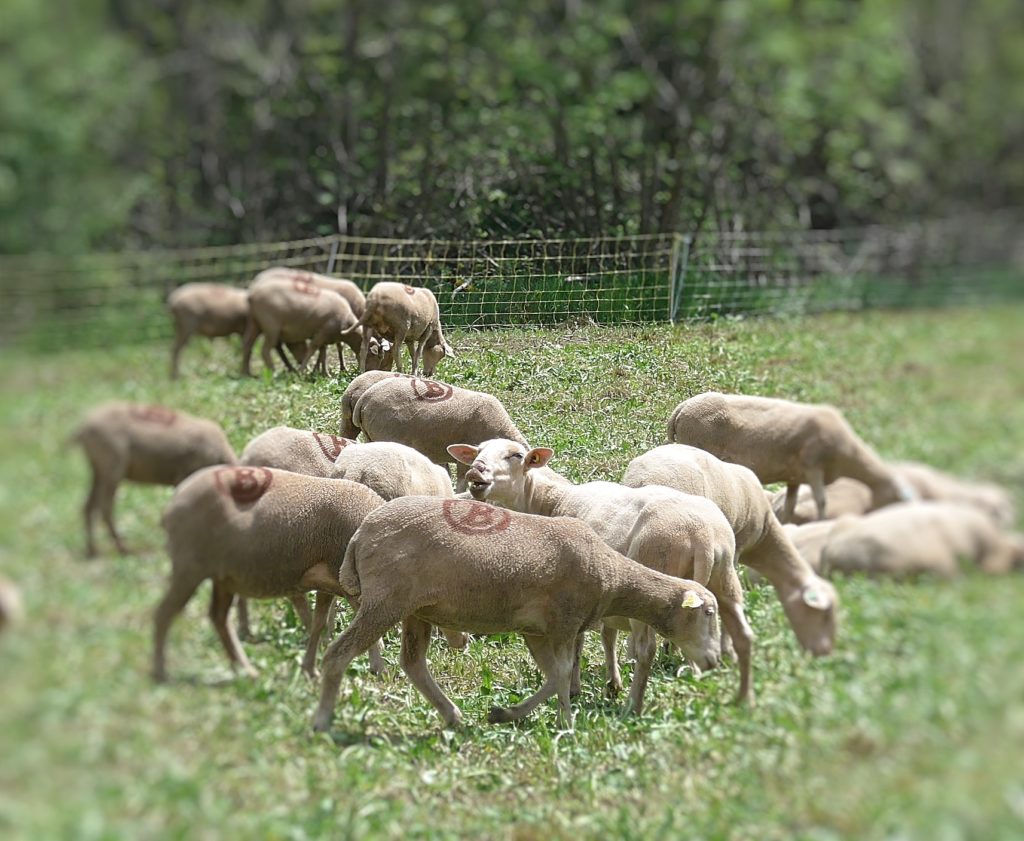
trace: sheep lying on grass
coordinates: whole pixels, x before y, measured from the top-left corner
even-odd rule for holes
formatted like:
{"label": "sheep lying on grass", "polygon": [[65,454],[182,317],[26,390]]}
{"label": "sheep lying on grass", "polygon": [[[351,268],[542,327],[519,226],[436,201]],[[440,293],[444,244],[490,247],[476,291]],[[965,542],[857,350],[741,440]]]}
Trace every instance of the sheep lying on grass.
{"label": "sheep lying on grass", "polygon": [[836,521],[821,553],[821,567],[826,573],[843,572],[902,578],[926,574],[949,578],[960,575],[963,562],[971,562],[986,573],[1001,574],[1024,567],[1024,535],[1004,533],[986,514],[974,507],[956,503],[918,502],[890,506],[861,517],[844,517]]}
{"label": "sheep lying on grass", "polygon": [[553,694],[559,698],[561,724],[571,729],[573,722],[569,691],[578,638],[587,627],[606,616],[624,616],[644,622],[675,643],[702,668],[715,666],[721,653],[715,596],[701,585],[658,573],[615,553],[587,526],[574,518],[544,518],[509,512],[480,502],[409,497],[390,502],[368,516],[350,544],[339,575],[340,587],[359,600],[356,617],[324,655],[321,697],[312,725],[320,732],[329,728],[343,675],[352,659],[362,653],[392,625],[403,621],[401,665],[408,677],[439,713],[446,726],[460,725],[461,712],[436,684],[426,665],[426,649],[433,624],[484,634],[514,631],[520,632],[546,680],[538,692],[510,708],[492,708],[488,720],[492,723],[520,720]]}
{"label": "sheep lying on grass", "polygon": [[[950,502],[973,506],[989,516],[999,526],[1010,527],[1016,519],[1015,505],[1005,489],[993,483],[965,480],[918,462],[896,461],[888,464],[899,480],[913,491],[921,501]],[[862,515],[874,510],[870,488],[855,479],[841,477],[826,487],[826,501],[828,517],[834,519],[846,514]],[[801,487],[790,522],[801,524],[816,519],[816,505],[808,489]],[[780,491],[772,497],[773,507],[779,517],[783,516],[786,492]]]}
{"label": "sheep lying on grass", "polygon": [[[474,445],[493,438],[507,438],[525,445],[526,439],[514,424],[500,401],[488,394],[455,387],[436,381],[413,378],[398,377],[383,379],[367,388],[353,408],[351,423],[371,441],[396,441],[416,449],[437,464],[445,465],[455,460],[446,449],[449,445],[462,443]],[[457,462],[457,491],[465,490],[466,465]]]}
{"label": "sheep lying on grass", "polygon": [[222,337],[234,334],[243,335],[249,314],[248,296],[246,291],[222,284],[208,283],[188,283],[177,288],[168,296],[167,305],[175,324],[175,336],[172,352],[170,375],[172,379],[178,378],[180,352],[194,334],[209,337]]}
{"label": "sheep lying on grass", "polygon": [[[454,356],[454,352],[443,336],[438,305],[435,296],[429,289],[390,282],[377,282],[367,294],[365,310],[359,320],[366,338],[387,337],[394,342],[394,359],[398,371],[403,372],[401,350],[403,343],[408,347],[411,358],[411,372],[416,375],[421,355],[424,363],[424,374],[428,377],[432,375],[439,361],[446,356]],[[366,352],[360,354],[360,371],[367,371]]]}
{"label": "sheep lying on grass", "polygon": [[114,525],[113,510],[115,493],[122,480],[153,484],[175,485],[200,468],[216,464],[234,464],[235,455],[221,428],[214,422],[161,406],[112,401],[91,409],[70,439],[82,446],[91,466],[92,481],[84,509],[87,557],[95,557],[94,524],[96,512],[100,513],[119,552],[125,555],[127,551]]}
{"label": "sheep lying on grass", "polygon": [[[357,354],[361,346],[361,332],[357,325],[357,320],[346,300],[336,293],[307,282],[272,279],[255,284],[249,291],[250,316],[243,339],[241,375],[249,377],[252,348],[260,333],[264,336],[262,359],[268,370],[274,370],[270,351],[281,342],[291,345],[308,341],[309,346],[299,364],[304,369],[314,354],[319,352],[318,367],[326,374],[326,345],[348,343]],[[345,369],[340,345],[338,351],[341,368]],[[283,354],[287,367],[294,370]]]}
{"label": "sheep lying on grass", "polygon": [[739,561],[766,576],[776,590],[788,620],[801,645],[815,655],[828,655],[833,648],[837,624],[838,595],[832,585],[818,576],[796,550],[772,511],[767,497],[756,476],[747,468],[722,461],[704,450],[679,444],[671,444],[658,447],[634,459],[628,466],[622,483],[632,487],[663,485],[685,492],[707,497],[719,507],[733,528]]}
{"label": "sheep lying on grass", "polygon": [[[548,448],[529,449],[513,440],[501,439],[484,441],[479,447],[464,445],[449,446],[450,455],[471,468],[466,475],[471,496],[517,511],[546,516],[575,516],[591,527],[611,548],[649,568],[679,578],[693,579],[709,588],[719,603],[723,625],[735,644],[741,676],[738,700],[751,700],[750,665],[753,635],[744,613],[742,587],[734,566],[735,540],[730,524],[712,501],[663,487],[630,488],[612,482],[591,482],[576,486],[546,466],[554,451]],[[653,632],[646,626],[609,620],[602,632],[611,691],[618,693],[622,686],[617,663],[615,643],[618,629],[633,630],[637,664],[630,691],[630,707],[639,714],[656,647]]]}
{"label": "sheep lying on grass", "polygon": [[[255,673],[226,618],[236,594],[251,598],[291,597],[314,589],[318,595],[302,669],[307,675],[314,676],[316,651],[334,597],[347,595],[338,583],[338,571],[350,539],[367,515],[384,503],[381,498],[363,485],[343,480],[324,479],[263,467],[212,467],[200,471],[179,485],[163,516],[172,568],[168,589],[155,614],[153,676],[158,681],[166,680],[165,647],[169,625],[185,606],[201,582],[211,578],[213,585],[209,616],[233,667],[251,675]],[[370,665],[378,672],[384,667],[379,659]]]}
{"label": "sheep lying on grass", "polygon": [[790,522],[801,483],[810,485],[817,507],[819,520],[826,516],[825,486],[843,475],[862,481],[871,491],[873,508],[912,497],[912,492],[901,483],[882,459],[860,439],[839,411],[830,406],[805,404],[779,399],[708,392],[693,397],[677,405],[671,414],[667,429],[668,441],[697,446],[728,462],[744,465],[753,471],[761,483],[787,482],[787,496],[780,521]]}

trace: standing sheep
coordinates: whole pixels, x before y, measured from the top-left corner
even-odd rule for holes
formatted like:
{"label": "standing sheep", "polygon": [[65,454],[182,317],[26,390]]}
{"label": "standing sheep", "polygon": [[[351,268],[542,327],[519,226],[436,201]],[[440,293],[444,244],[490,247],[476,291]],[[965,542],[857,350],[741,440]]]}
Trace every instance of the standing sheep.
{"label": "standing sheep", "polygon": [[[421,354],[423,355],[425,376],[431,376],[440,360],[446,356],[454,356],[454,352],[443,336],[438,305],[435,296],[429,289],[390,282],[379,282],[370,289],[366,299],[366,308],[359,321],[367,340],[372,336],[391,338],[395,347],[395,363],[399,372],[403,371],[401,349],[404,342],[410,351],[412,373],[416,375]],[[367,371],[366,352],[360,354],[360,371]]]}
{"label": "standing sheep", "polygon": [[116,530],[113,519],[114,496],[120,481],[126,480],[152,484],[175,485],[200,468],[217,464],[235,464],[235,455],[221,428],[214,422],[161,406],[112,401],[90,410],[70,439],[82,446],[91,466],[92,480],[84,511],[88,558],[95,556],[94,521],[96,513],[100,512],[119,552],[126,555],[127,551]]}
{"label": "standing sheep", "polygon": [[726,463],[699,448],[677,444],[668,444],[654,449],[634,459],[628,466],[622,483],[632,487],[663,485],[685,492],[707,497],[719,507],[730,523],[735,534],[738,560],[764,575],[775,588],[788,620],[802,647],[818,656],[829,654],[833,648],[837,625],[838,595],[832,585],[819,577],[797,551],[782,529],[756,476],[746,467]]}
{"label": "standing sheep", "polygon": [[170,375],[173,380],[179,376],[179,360],[181,352],[192,336],[196,334],[212,338],[244,334],[249,312],[247,291],[222,284],[208,283],[188,283],[177,288],[168,296],[167,305],[175,324],[175,336],[172,352]]}
{"label": "standing sheep", "polygon": [[[313,354],[325,349],[328,344],[348,343],[358,353],[362,341],[356,318],[348,304],[340,295],[311,283],[282,280],[268,280],[255,285],[249,292],[250,318],[243,338],[242,359],[242,376],[250,376],[250,360],[253,346],[260,333],[264,336],[262,351],[263,362],[269,370],[273,370],[271,351],[279,342],[296,343],[309,340],[310,345],[301,364],[304,369]],[[326,372],[325,353],[321,353],[318,365]]]}
{"label": "standing sheep", "polygon": [[861,573],[869,575],[902,578],[928,574],[950,579],[960,574],[962,562],[970,562],[988,574],[1001,574],[1024,567],[1024,535],[1003,533],[988,515],[974,507],[956,503],[916,502],[889,506],[860,518],[845,517],[837,521],[821,552],[822,569],[828,572]]}
{"label": "standing sheep", "polygon": [[[551,517],[566,516],[578,518],[592,528],[612,549],[649,568],[679,578],[692,579],[708,587],[718,600],[723,624],[735,644],[741,676],[738,700],[749,701],[752,633],[744,613],[742,587],[734,566],[735,538],[727,518],[709,500],[661,487],[629,488],[612,482],[591,482],[576,486],[546,466],[554,453],[549,447],[529,449],[513,440],[499,439],[485,441],[479,446],[457,445],[447,448],[452,456],[470,468],[466,476],[471,496],[517,511]],[[642,710],[643,698],[656,648],[654,634],[647,626],[633,626],[637,665],[630,691],[630,706],[637,714]],[[621,690],[615,643],[620,623],[609,622],[602,631],[610,688],[615,693]]]}
{"label": "standing sheep", "polygon": [[166,532],[172,569],[167,590],[155,613],[153,675],[156,681],[166,680],[165,649],[168,628],[204,580],[212,578],[213,585],[209,616],[233,667],[255,674],[226,618],[236,594],[252,598],[290,597],[317,590],[316,606],[302,668],[312,678],[315,674],[316,649],[335,595],[347,595],[338,583],[338,571],[350,539],[366,516],[384,502],[365,486],[343,480],[322,479],[274,469],[255,467],[211,467],[193,475],[178,487],[161,520]]}
{"label": "standing sheep", "polygon": [[343,676],[350,662],[396,622],[403,621],[401,665],[408,677],[438,712],[447,727],[460,725],[462,714],[436,684],[426,665],[426,649],[433,624],[484,634],[520,632],[546,681],[534,695],[509,708],[493,707],[487,719],[492,723],[521,720],[550,696],[558,695],[561,723],[571,729],[573,722],[569,691],[578,638],[587,627],[606,616],[625,616],[649,625],[676,644],[703,669],[715,666],[720,658],[720,643],[715,596],[699,584],[660,574],[613,552],[588,526],[573,518],[546,518],[515,514],[476,501],[409,497],[390,502],[367,518],[349,545],[339,576],[340,586],[359,601],[356,617],[324,655],[321,695],[312,726],[320,732],[329,728]]}
{"label": "standing sheep", "polygon": [[251,281],[249,286],[250,290],[261,284],[268,282],[281,281],[296,282],[300,284],[312,284],[339,294],[344,298],[357,318],[361,316],[365,310],[365,297],[359,286],[350,280],[337,278],[305,270],[286,267],[272,267],[261,272]]}
{"label": "standing sheep", "polygon": [[779,399],[708,392],[693,397],[677,405],[667,422],[668,441],[700,447],[724,461],[743,465],[751,469],[762,483],[786,482],[788,486],[782,521],[788,523],[794,510],[800,484],[810,484],[817,505],[819,520],[826,516],[825,486],[842,475],[858,479],[871,489],[874,508],[909,497],[910,493],[877,454],[860,439],[839,411],[832,406],[805,404]]}
{"label": "standing sheep", "polygon": [[[456,387],[436,381],[402,377],[383,379],[365,390],[352,410],[352,423],[369,441],[396,441],[416,449],[437,464],[445,465],[455,460],[446,449],[449,445],[461,443],[475,445],[492,438],[508,438],[526,446],[526,439],[517,428],[500,402],[492,395]],[[466,465],[457,462],[457,492],[465,490]]]}

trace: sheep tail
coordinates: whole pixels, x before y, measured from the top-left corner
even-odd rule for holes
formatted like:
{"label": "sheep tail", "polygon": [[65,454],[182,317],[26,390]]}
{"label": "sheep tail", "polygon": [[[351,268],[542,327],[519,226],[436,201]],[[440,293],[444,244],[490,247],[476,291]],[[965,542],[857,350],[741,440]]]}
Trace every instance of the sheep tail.
{"label": "sheep tail", "polygon": [[676,443],[676,438],[675,428],[680,406],[677,405],[670,415],[667,423],[666,434],[667,443]]}
{"label": "sheep tail", "polygon": [[348,546],[341,566],[339,570],[339,583],[342,589],[350,596],[359,596],[362,592],[356,567],[355,552],[358,544],[357,535],[354,535]]}

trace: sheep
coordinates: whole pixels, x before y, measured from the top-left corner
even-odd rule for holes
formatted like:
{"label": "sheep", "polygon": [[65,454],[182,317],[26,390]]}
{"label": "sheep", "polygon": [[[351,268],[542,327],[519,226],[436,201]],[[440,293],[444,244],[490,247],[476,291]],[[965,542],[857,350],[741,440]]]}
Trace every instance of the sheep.
{"label": "sheep", "polygon": [[380,369],[367,371],[358,375],[348,384],[341,398],[341,420],[339,431],[342,436],[354,440],[359,436],[361,430],[353,424],[352,418],[354,406],[365,391],[371,386],[385,379],[394,378],[402,378],[413,379],[412,375],[395,372],[383,367]]}
{"label": "sheep", "polygon": [[336,477],[359,482],[370,487],[387,501],[403,496],[415,495],[445,497],[454,497],[450,475],[446,469],[432,462],[418,451],[397,442],[371,442],[345,448],[338,456],[335,463]]}
{"label": "sheep", "polygon": [[0,577],[0,633],[21,621],[23,613],[22,599],[18,588],[6,578]]}
{"label": "sheep", "polygon": [[263,432],[248,443],[239,458],[239,465],[259,467],[271,467],[323,478],[338,478],[335,461],[346,448],[355,444],[354,440],[329,434],[283,426],[277,426]]}
{"label": "sheep", "polygon": [[[367,389],[353,406],[351,423],[370,441],[397,441],[412,447],[437,464],[445,465],[455,460],[446,449],[448,445],[462,443],[474,445],[493,438],[508,438],[526,446],[526,439],[517,428],[500,402],[492,395],[456,387],[436,381],[413,378],[384,378]],[[467,466],[457,461],[457,491],[464,491]]]}
{"label": "sheep", "polygon": [[[317,646],[334,596],[347,596],[338,583],[338,573],[348,542],[365,517],[384,501],[366,486],[344,480],[323,479],[266,467],[222,466],[200,470],[178,486],[162,517],[172,568],[166,593],[155,611],[152,677],[159,682],[166,680],[165,649],[169,627],[203,581],[211,578],[213,585],[209,616],[233,667],[249,675],[256,675],[226,618],[235,596],[266,598],[298,595],[314,589],[318,594],[302,670],[314,678]],[[379,661],[372,666],[378,671],[383,667]]]}
{"label": "sheep", "polygon": [[988,515],[972,506],[943,502],[914,502],[890,506],[861,517],[844,517],[836,521],[821,553],[822,568],[830,574],[837,571],[900,578],[929,574],[950,579],[960,574],[962,561],[970,561],[988,574],[1001,574],[1024,567],[1024,535],[1004,533]]}
{"label": "sheep", "polygon": [[[997,525],[1008,527],[1012,525],[1016,517],[1013,503],[1008,493],[998,485],[964,480],[921,463],[905,461],[890,462],[889,466],[900,481],[913,490],[921,501],[946,501],[972,505],[990,516]],[[826,487],[826,508],[829,518],[837,518],[845,514],[862,515],[874,510],[870,489],[858,480],[841,477]],[[800,524],[815,519],[816,509],[812,495],[802,486],[790,522]],[[786,491],[780,491],[773,498],[773,509],[782,518]]]}
{"label": "sheep", "polygon": [[764,575],[776,590],[788,620],[801,646],[817,656],[828,655],[833,648],[837,626],[838,595],[832,585],[818,576],[796,550],[772,511],[767,498],[756,476],[747,467],[727,463],[698,448],[679,444],[668,444],[653,449],[630,461],[622,481],[627,486],[665,485],[684,492],[707,497],[717,505],[729,521],[735,534],[738,560]]}
{"label": "sheep", "polygon": [[744,465],[752,470],[763,485],[778,481],[787,482],[787,499],[781,520],[787,523],[792,516],[800,484],[810,484],[817,505],[819,519],[824,519],[826,512],[825,486],[843,475],[860,480],[871,489],[874,507],[912,497],[912,492],[894,476],[892,471],[872,449],[860,439],[838,410],[830,406],[798,403],[780,399],[706,392],[679,403],[671,414],[667,427],[668,441],[700,447],[725,461]]}
{"label": "sheep", "polygon": [[[734,566],[735,538],[729,522],[710,500],[661,487],[629,488],[612,482],[591,482],[576,486],[546,466],[555,452],[547,447],[530,448],[509,439],[495,439],[473,446],[463,444],[448,446],[448,451],[458,462],[471,467],[466,476],[470,493],[475,500],[485,500],[516,511],[547,516],[573,516],[588,524],[612,549],[648,567],[676,577],[692,579],[708,587],[719,602],[723,624],[735,643],[741,674],[738,701],[750,701],[750,658],[753,635],[744,615],[742,588]],[[655,638],[648,628],[633,636],[638,659],[630,693],[630,707],[639,714],[655,651]],[[622,686],[617,663],[615,641],[622,624],[606,623],[602,633],[611,692],[618,693]]]}
{"label": "sheep", "polygon": [[[266,368],[274,370],[270,352],[279,342],[294,343],[309,341],[309,347],[300,365],[305,368],[313,354],[326,348],[327,344],[348,343],[357,354],[361,346],[361,332],[357,327],[357,320],[347,302],[340,295],[311,283],[274,279],[261,282],[249,290],[250,317],[243,337],[242,360],[242,376],[249,376],[252,347],[261,332],[264,336],[262,356]],[[326,373],[325,355],[321,352],[318,366]]]}
{"label": "sheep", "polygon": [[799,553],[816,573],[823,575],[821,555],[823,550],[838,521],[831,519],[822,521],[814,521],[799,525],[790,523],[782,526],[784,532]]}
{"label": "sheep", "polygon": [[520,632],[545,677],[544,683],[534,695],[509,708],[492,707],[488,719],[491,724],[520,720],[553,694],[558,696],[561,725],[571,729],[570,682],[579,637],[587,627],[606,616],[622,616],[641,621],[672,641],[702,668],[713,668],[721,657],[716,597],[699,583],[667,576],[631,561],[610,548],[585,524],[573,518],[545,518],[510,512],[472,500],[407,497],[390,502],[368,516],[350,543],[339,576],[340,587],[359,601],[355,618],[323,656],[320,701],[312,722],[316,731],[328,730],[347,665],[395,622],[403,621],[401,665],[411,681],[436,709],[446,727],[459,726],[463,715],[435,683],[424,658],[432,624],[439,624],[477,633]]}
{"label": "sheep", "polygon": [[309,271],[287,267],[277,266],[262,271],[249,283],[250,290],[263,283],[284,280],[289,282],[294,281],[300,284],[313,284],[321,288],[332,291],[342,296],[347,302],[357,318],[361,316],[365,310],[366,299],[362,291],[356,283],[346,279],[341,279]]}
{"label": "sheep", "polygon": [[247,291],[222,284],[210,283],[187,283],[174,290],[167,299],[167,305],[175,326],[175,335],[171,358],[170,377],[175,380],[179,374],[179,360],[181,352],[192,336],[196,334],[213,338],[237,334],[241,336],[245,331],[249,310]]}
{"label": "sheep", "polygon": [[235,464],[235,454],[221,428],[214,422],[158,405],[145,405],[126,402],[109,402],[93,408],[70,437],[70,442],[81,444],[91,467],[92,481],[84,509],[87,557],[95,557],[94,522],[96,513],[100,512],[119,553],[123,555],[128,552],[113,522],[114,497],[120,482],[126,480],[152,484],[175,485],[198,469],[215,464]]}
{"label": "sheep", "polygon": [[[401,348],[404,343],[409,349],[412,373],[417,375],[420,358],[423,354],[424,375],[432,376],[438,362],[446,356],[454,356],[454,351],[444,338],[441,327],[439,309],[435,296],[429,289],[392,282],[379,282],[370,289],[366,299],[366,309],[358,321],[367,339],[373,336],[385,336],[392,339],[395,347],[395,363],[398,371],[403,372]],[[360,371],[367,371],[366,352],[360,354]]]}

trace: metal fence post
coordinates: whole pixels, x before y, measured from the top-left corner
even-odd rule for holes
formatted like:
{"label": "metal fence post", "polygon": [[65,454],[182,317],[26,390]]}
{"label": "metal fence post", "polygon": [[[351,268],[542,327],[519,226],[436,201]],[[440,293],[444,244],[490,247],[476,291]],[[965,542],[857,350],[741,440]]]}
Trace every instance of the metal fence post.
{"label": "metal fence post", "polygon": [[678,263],[682,239],[682,235],[676,232],[673,236],[673,242],[670,254],[670,267],[668,281],[668,319],[670,324],[674,324],[676,285],[676,280],[678,269]]}
{"label": "metal fence post", "polygon": [[329,275],[333,272],[337,255],[339,248],[339,242],[336,238],[332,243],[325,274]]}
{"label": "metal fence post", "polygon": [[685,284],[691,246],[693,238],[689,233],[680,237],[681,247],[678,257],[678,265],[673,272],[671,301],[670,324],[676,324],[679,306]]}

